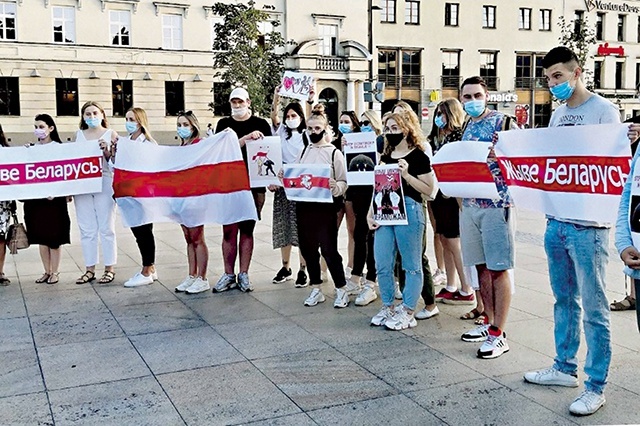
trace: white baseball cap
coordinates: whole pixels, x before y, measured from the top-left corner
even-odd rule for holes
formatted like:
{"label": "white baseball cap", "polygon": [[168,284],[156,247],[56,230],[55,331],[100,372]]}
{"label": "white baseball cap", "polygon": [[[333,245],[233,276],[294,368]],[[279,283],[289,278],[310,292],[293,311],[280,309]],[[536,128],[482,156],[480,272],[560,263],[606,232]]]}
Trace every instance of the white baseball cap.
{"label": "white baseball cap", "polygon": [[230,101],[235,98],[238,99],[244,100],[248,100],[250,99],[249,94],[246,89],[245,89],[241,87],[237,87],[230,93],[229,97],[229,101]]}

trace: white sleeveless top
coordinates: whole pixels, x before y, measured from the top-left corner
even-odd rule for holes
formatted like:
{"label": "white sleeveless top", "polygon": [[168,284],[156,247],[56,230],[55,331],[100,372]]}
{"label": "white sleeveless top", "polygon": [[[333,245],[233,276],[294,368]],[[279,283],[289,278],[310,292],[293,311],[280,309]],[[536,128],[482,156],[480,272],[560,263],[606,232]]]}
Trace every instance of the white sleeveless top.
{"label": "white sleeveless top", "polygon": [[[103,178],[112,178],[113,174],[112,168],[112,164],[108,161],[102,155]],[[107,129],[98,139],[102,139],[106,141],[109,147],[111,145],[112,131],[111,129]],[[80,143],[88,141],[85,136],[82,130],[80,128],[76,133],[76,137],[75,142],[80,142]]]}

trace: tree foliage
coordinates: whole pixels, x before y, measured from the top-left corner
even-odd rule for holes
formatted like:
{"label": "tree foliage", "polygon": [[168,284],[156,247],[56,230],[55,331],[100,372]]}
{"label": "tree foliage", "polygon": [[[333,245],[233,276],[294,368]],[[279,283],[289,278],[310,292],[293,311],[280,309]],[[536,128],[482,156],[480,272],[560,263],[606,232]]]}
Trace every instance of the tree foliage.
{"label": "tree foliage", "polygon": [[[254,112],[260,115],[267,115],[270,110],[270,98],[275,87],[280,83],[285,59],[288,55],[285,48],[286,43],[281,33],[276,30],[280,22],[273,19],[267,10],[260,10],[255,8],[255,1],[251,0],[245,3],[229,4],[217,2],[212,7],[213,14],[222,18],[222,22],[216,24],[214,29],[215,35],[213,46],[214,53],[213,62],[214,68],[218,70],[215,75],[231,85],[227,92],[222,94],[225,102],[232,88],[240,86],[245,87],[251,96],[252,108]],[[260,31],[269,24],[273,27],[270,32]],[[211,103],[209,108],[213,109],[215,104]]]}
{"label": "tree foliage", "polygon": [[586,18],[582,19],[577,19],[570,21],[566,21],[564,16],[559,17],[559,25],[561,30],[560,41],[561,45],[568,47],[576,53],[580,66],[583,70],[586,79],[585,84],[589,90],[593,90],[593,78],[592,71],[586,68],[587,60],[592,58],[591,49],[597,42],[595,29],[590,24]]}

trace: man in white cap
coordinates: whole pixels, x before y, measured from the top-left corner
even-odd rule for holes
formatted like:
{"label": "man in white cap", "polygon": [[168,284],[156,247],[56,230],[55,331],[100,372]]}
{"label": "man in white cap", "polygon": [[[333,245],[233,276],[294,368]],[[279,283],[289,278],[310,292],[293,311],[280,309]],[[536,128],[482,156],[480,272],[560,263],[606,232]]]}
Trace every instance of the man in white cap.
{"label": "man in white cap", "polygon": [[[223,226],[223,239],[222,246],[224,266],[225,271],[213,289],[213,292],[222,292],[238,286],[241,291],[246,292],[253,290],[248,274],[254,245],[253,231],[257,222],[250,220]],[[246,142],[272,135],[269,123],[264,119],[253,116],[250,107],[251,103],[248,92],[244,88],[238,87],[231,92],[229,99],[232,112],[230,117],[223,118],[217,123],[216,134],[228,128],[232,129],[237,134],[245,163],[247,165],[247,157]],[[266,188],[253,188],[252,192],[259,219],[261,215],[261,211],[265,201]],[[235,263],[239,252],[239,273],[236,279],[235,270]]]}

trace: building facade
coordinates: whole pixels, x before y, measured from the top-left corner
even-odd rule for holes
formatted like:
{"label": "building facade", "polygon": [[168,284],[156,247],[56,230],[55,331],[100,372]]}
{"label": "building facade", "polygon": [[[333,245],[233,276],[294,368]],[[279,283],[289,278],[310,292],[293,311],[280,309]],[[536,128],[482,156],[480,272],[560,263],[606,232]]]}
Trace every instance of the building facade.
{"label": "building facade", "polygon": [[[585,18],[596,30],[598,41],[585,68],[596,90],[619,105],[623,119],[640,112],[636,93],[640,77],[640,1],[632,0],[482,0],[373,0],[312,2],[307,0],[259,0],[256,6],[268,10],[286,40],[293,40],[286,68],[316,75],[316,100],[327,103],[334,122],[340,110],[362,111],[370,106],[385,113],[399,98],[408,102],[424,117],[423,126],[428,129],[437,100],[457,95],[461,80],[472,75],[482,75],[490,85],[490,107],[515,115],[521,123],[531,127],[545,126],[554,107],[542,73],[541,60],[545,53],[560,42],[559,19]],[[209,103],[224,104],[220,89],[226,83],[216,80],[212,57],[213,28],[220,18],[213,15],[210,0],[0,0],[0,122],[15,144],[32,138],[33,117],[40,112],[54,115],[65,140],[71,138],[79,122],[79,108],[87,99],[102,103],[113,128],[124,131],[123,113],[133,105],[147,109],[154,134],[174,139],[175,117],[180,110],[193,110],[203,126],[218,119],[209,108]],[[384,82],[385,102],[368,104],[364,101],[365,81]],[[266,22],[263,31],[271,30]]]}

